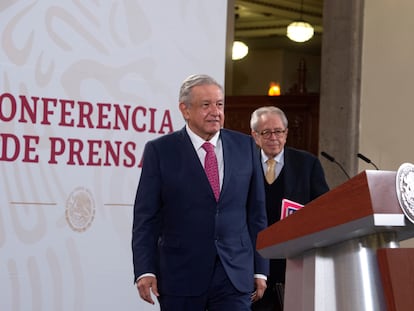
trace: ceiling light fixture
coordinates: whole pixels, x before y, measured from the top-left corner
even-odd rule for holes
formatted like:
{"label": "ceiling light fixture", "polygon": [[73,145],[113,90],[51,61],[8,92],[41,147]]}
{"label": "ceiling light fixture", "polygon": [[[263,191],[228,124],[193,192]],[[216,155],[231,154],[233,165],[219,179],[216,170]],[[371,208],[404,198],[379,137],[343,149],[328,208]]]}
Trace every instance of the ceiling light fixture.
{"label": "ceiling light fixture", "polygon": [[297,21],[292,22],[287,28],[287,37],[293,41],[298,42],[303,42],[307,41],[313,37],[314,33],[314,29],[311,24],[308,23],[304,21],[302,17],[303,9],[303,0],[301,0],[300,19]]}
{"label": "ceiling light fixture", "polygon": [[248,53],[248,47],[244,42],[240,41],[235,41],[233,42],[232,53],[232,59],[234,60],[238,60],[244,58]]}

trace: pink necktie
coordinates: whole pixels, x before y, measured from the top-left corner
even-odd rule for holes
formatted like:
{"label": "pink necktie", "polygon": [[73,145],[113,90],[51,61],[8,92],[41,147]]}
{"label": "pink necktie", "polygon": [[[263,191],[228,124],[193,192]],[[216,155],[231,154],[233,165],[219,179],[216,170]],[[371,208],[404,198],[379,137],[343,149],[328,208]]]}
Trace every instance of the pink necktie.
{"label": "pink necktie", "polygon": [[218,167],[217,159],[214,151],[214,147],[211,143],[207,142],[205,142],[202,146],[202,147],[206,152],[204,167],[206,174],[211,186],[215,196],[216,200],[217,201],[218,201],[220,192],[220,187]]}

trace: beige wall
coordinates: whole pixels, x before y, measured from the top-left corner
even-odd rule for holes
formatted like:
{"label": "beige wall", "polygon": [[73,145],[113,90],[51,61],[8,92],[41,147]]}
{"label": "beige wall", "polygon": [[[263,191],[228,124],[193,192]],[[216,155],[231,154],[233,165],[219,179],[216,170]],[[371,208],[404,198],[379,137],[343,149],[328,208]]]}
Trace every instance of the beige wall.
{"label": "beige wall", "polygon": [[[412,33],[414,26],[414,20],[412,16],[414,9],[414,0],[400,0],[396,1],[384,0],[365,0],[362,59],[361,86],[360,137],[359,146],[360,152],[367,156],[383,170],[397,170],[402,163],[407,162],[414,163],[414,145],[413,141],[414,125],[413,119],[414,113],[414,37]],[[361,161],[359,161],[359,171],[373,168]],[[400,245],[414,245],[414,241],[410,240]]]}
{"label": "beige wall", "polygon": [[[386,0],[365,0],[363,46],[362,55],[361,91],[360,136],[359,149],[383,170],[397,170],[402,163],[409,162],[414,163],[414,147],[413,140],[414,124],[413,120],[414,110],[414,37],[412,33],[414,26],[412,15],[414,11],[414,0],[404,0],[392,1]],[[360,161],[359,170],[373,169]]]}

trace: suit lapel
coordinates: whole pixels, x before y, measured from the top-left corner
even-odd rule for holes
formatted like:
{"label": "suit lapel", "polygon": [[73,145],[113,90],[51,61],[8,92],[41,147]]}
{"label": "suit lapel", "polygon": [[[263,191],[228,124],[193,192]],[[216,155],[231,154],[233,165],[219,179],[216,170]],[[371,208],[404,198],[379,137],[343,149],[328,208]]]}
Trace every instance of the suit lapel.
{"label": "suit lapel", "polygon": [[[222,130],[220,132],[223,152],[224,170],[223,183],[221,191],[221,193],[225,192],[228,186],[231,175],[232,169],[232,158],[235,156],[234,153],[235,148],[232,144],[232,140],[228,139],[228,134],[226,131]],[[220,198],[222,195],[222,193],[221,195],[220,193]]]}
{"label": "suit lapel", "polygon": [[215,200],[214,194],[209,182],[202,163],[201,162],[188,134],[184,127],[179,133],[181,148],[178,145],[177,147],[180,151],[180,156],[183,160],[186,165],[191,172],[189,173],[190,179],[188,182],[191,184],[199,184],[202,180],[202,188],[211,193],[211,195]]}
{"label": "suit lapel", "polygon": [[297,175],[295,171],[296,171],[294,163],[292,163],[289,148],[285,148],[284,155],[284,168],[283,166],[284,174],[284,180],[283,180],[285,192],[285,197],[290,197],[292,193],[296,183],[296,177]]}

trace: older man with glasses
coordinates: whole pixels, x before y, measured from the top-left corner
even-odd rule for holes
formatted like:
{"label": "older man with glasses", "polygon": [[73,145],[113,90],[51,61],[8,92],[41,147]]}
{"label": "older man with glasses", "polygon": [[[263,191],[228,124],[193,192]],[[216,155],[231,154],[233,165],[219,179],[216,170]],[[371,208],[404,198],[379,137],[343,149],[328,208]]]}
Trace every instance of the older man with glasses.
{"label": "older man with glasses", "polygon": [[[268,220],[268,226],[281,219],[281,207],[283,198],[304,205],[320,196],[329,190],[321,164],[318,158],[309,152],[285,146],[288,135],[288,121],[284,112],[279,108],[272,106],[258,108],[252,113],[250,123],[252,135],[260,149],[261,164],[263,168],[266,197],[266,205]],[[283,303],[286,261],[282,259],[271,259],[270,264],[270,274],[267,281],[267,288],[262,299],[254,303],[252,307],[252,311],[268,311],[283,310]]]}

